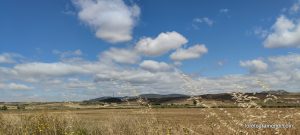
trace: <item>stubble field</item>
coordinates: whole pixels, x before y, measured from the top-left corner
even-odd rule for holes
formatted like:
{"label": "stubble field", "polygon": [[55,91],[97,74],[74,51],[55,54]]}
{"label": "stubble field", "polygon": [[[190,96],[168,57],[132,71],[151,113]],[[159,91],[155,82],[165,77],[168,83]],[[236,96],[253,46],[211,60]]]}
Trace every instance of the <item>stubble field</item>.
{"label": "stubble field", "polygon": [[[0,112],[0,134],[3,135],[23,135],[27,134],[28,135],[80,135],[90,134],[95,135],[172,135],[187,135],[191,134],[196,135],[240,134],[261,135],[285,134],[296,135],[300,133],[300,108],[159,108],[155,109],[147,108],[142,109],[89,109],[67,110],[31,110],[21,111],[15,110]],[[263,125],[270,127],[256,127],[250,124]],[[283,127],[273,127],[278,125]]]}

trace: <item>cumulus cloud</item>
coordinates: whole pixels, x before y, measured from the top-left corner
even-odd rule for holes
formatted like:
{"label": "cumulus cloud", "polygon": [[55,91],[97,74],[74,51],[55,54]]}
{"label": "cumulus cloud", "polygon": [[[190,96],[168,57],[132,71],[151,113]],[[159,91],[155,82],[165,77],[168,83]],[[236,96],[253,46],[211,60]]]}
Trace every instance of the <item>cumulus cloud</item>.
{"label": "cumulus cloud", "polygon": [[78,16],[81,21],[88,25],[94,30],[96,31],[96,37],[100,38],[106,41],[113,43],[128,41],[132,39],[132,31],[140,14],[140,8],[136,5],[131,6],[127,6],[122,0],[73,0],[73,3],[78,6],[79,10]]}
{"label": "cumulus cloud", "polygon": [[178,49],[170,55],[170,58],[175,61],[180,61],[189,59],[193,59],[201,57],[202,55],[208,52],[208,49],[204,46],[206,45],[202,45],[198,44],[196,45],[195,45],[186,49],[181,48],[179,49]]}
{"label": "cumulus cloud", "polygon": [[112,48],[109,50],[104,52],[100,55],[100,59],[103,60],[112,60],[119,63],[134,64],[140,60],[140,57],[137,52],[136,52],[132,50],[126,49],[122,49]]}
{"label": "cumulus cloud", "polygon": [[[112,63],[103,63],[100,61],[95,61],[83,60],[79,62],[71,63],[63,61],[59,61],[51,63],[39,62],[15,63],[15,65],[10,67],[0,67],[0,76],[6,76],[0,78],[0,89],[5,91],[11,89],[27,89],[26,86],[32,88],[28,92],[36,93],[35,99],[54,100],[54,99],[61,100],[71,96],[70,99],[83,100],[100,96],[105,96],[109,95],[114,91],[117,93],[123,93],[123,95],[131,95],[147,93],[153,93],[168,94],[172,93],[193,94],[228,92],[239,90],[242,88],[246,91],[253,90],[257,91],[264,89],[260,85],[261,82],[265,83],[272,89],[283,89],[293,91],[299,90],[300,72],[299,66],[300,60],[300,54],[289,54],[287,55],[276,56],[265,58],[263,60],[250,60],[241,62],[246,68],[251,69],[257,73],[253,74],[233,74],[216,77],[192,76],[185,74],[175,67],[164,62],[160,62],[151,60],[142,61],[139,66],[124,66]],[[4,93],[0,95],[1,99],[13,101],[17,98],[11,92],[9,97]],[[18,94],[23,91],[11,91]],[[268,66],[262,66],[264,62]],[[22,97],[30,98],[26,95]],[[19,82],[14,84],[10,82]]]}
{"label": "cumulus cloud", "polygon": [[144,60],[140,65],[141,68],[152,72],[156,72],[167,71],[171,69],[171,66],[164,62],[159,62],[151,60]]}
{"label": "cumulus cloud", "polygon": [[290,78],[290,74],[289,74],[284,71],[281,72],[277,71],[276,72],[272,71],[273,72],[269,72],[258,74],[236,74],[226,75],[218,77],[213,78],[205,77],[199,77],[197,84],[209,93],[230,92],[238,92],[236,91],[245,92],[252,92],[256,91],[256,92],[260,91],[273,90],[283,89],[289,91],[297,91],[299,88],[295,82],[295,81],[300,79],[295,79],[295,78],[291,80],[284,76],[289,76]]}
{"label": "cumulus cloud", "polygon": [[[173,70],[166,70],[171,68],[161,68],[164,67],[169,67],[165,64],[160,64],[163,62],[159,62],[148,60],[150,64],[144,64],[144,68],[142,67],[143,63],[148,63],[146,62],[142,62],[140,67],[144,70],[137,68],[123,68],[125,67],[114,68],[111,65],[110,68],[97,70],[90,70],[96,75],[95,80],[96,83],[103,86],[107,91],[117,89],[121,90],[126,89],[122,86],[122,82],[127,82],[133,87],[127,89],[135,89],[139,91],[139,93],[185,93],[194,92],[194,94],[206,93],[227,92],[233,91],[239,89],[240,86],[245,87],[246,90],[260,90],[262,89],[258,81],[264,82],[272,87],[272,88],[279,89],[295,90],[295,89],[299,88],[297,81],[300,81],[300,70],[296,70],[295,65],[288,66],[287,68],[279,68],[281,64],[289,63],[288,58],[293,57],[292,55],[285,55],[281,56],[276,56],[265,59],[271,64],[270,69],[264,71],[256,74],[238,75],[227,75],[220,77],[211,78],[207,77],[201,77],[201,76],[196,79]],[[90,63],[98,67],[100,63]],[[81,64],[80,67],[88,67],[87,65]],[[281,62],[275,62],[270,60],[272,59],[278,61],[283,61]],[[259,62],[244,62],[247,63],[261,63]],[[195,85],[195,87],[191,90],[191,85]],[[293,61],[292,63],[297,63],[297,61]],[[161,72],[164,70],[169,72]],[[157,66],[159,65],[165,65],[163,66]],[[113,79],[113,83],[109,83],[112,81]],[[146,70],[151,72],[144,71]],[[81,83],[84,85],[85,83]]]}
{"label": "cumulus cloud", "polygon": [[49,63],[33,62],[35,63],[31,63],[19,64],[14,67],[14,70],[19,74],[33,76],[60,76],[76,74],[88,73],[89,71],[79,66],[77,66],[65,63],[60,62],[54,63]]}
{"label": "cumulus cloud", "polygon": [[265,40],[264,41],[264,46],[268,48],[290,47],[300,47],[300,22],[297,22],[290,19],[283,15],[279,16],[281,17],[278,17],[275,23],[272,27],[272,32],[268,34]]}
{"label": "cumulus cloud", "polygon": [[6,75],[9,77],[16,77],[13,79],[15,79],[19,78],[27,81],[29,77],[30,78],[46,79],[51,78],[55,79],[58,78],[63,78],[67,77],[68,78],[73,76],[77,77],[84,76],[92,76],[96,74],[102,73],[109,72],[118,68],[118,66],[113,64],[114,63],[106,63],[98,61],[91,61],[83,60],[77,62],[71,63],[63,61],[55,62],[51,63],[39,62],[32,62],[20,64],[16,64],[13,68],[8,68],[0,67],[0,75]]}
{"label": "cumulus cloud", "polygon": [[254,59],[256,60],[241,61],[240,62],[240,66],[247,68],[248,68],[251,73],[260,73],[266,71],[268,67],[268,64],[262,61],[263,60]]}
{"label": "cumulus cloud", "polygon": [[137,42],[136,46],[135,47],[136,50],[141,53],[148,56],[158,56],[167,53],[168,51],[176,49],[187,43],[188,41],[185,37],[178,33],[174,31],[170,32],[161,33],[155,38],[151,38],[149,37],[143,38]]}

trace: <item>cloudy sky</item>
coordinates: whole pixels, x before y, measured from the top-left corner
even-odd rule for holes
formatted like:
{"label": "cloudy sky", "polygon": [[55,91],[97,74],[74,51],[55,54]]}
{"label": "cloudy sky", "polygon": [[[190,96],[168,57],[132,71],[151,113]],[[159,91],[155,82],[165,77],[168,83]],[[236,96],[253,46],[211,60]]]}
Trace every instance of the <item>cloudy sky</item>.
{"label": "cloudy sky", "polygon": [[293,92],[300,92],[300,0],[249,0],[245,1],[235,0],[230,2],[210,0],[74,0],[2,0],[0,6],[0,101],[56,101],[81,100],[104,96],[117,96],[136,95],[144,93],[153,93],[166,94],[171,93],[194,94],[213,93],[239,91],[255,91],[283,89]]}

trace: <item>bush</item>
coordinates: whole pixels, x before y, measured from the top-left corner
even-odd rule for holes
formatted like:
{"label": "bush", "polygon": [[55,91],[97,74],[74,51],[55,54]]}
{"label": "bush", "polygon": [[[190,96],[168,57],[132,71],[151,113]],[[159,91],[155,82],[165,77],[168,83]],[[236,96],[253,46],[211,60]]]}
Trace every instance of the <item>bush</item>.
{"label": "bush", "polygon": [[25,105],[17,105],[17,108],[18,110],[23,109],[21,110],[25,109]]}
{"label": "bush", "polygon": [[1,107],[0,110],[8,110],[8,107],[4,105],[4,106]]}
{"label": "bush", "polygon": [[197,100],[193,99],[193,105],[196,106],[197,104]]}

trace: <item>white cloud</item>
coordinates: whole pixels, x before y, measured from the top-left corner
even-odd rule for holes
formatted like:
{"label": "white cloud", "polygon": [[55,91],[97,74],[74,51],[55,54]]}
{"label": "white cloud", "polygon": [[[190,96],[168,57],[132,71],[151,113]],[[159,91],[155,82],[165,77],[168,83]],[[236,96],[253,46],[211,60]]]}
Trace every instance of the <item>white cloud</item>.
{"label": "white cloud", "polygon": [[269,33],[268,30],[266,30],[261,27],[257,27],[255,28],[254,29],[254,34],[257,35],[262,38],[266,38],[267,37]]}
{"label": "white cloud", "polygon": [[12,83],[6,84],[1,84],[0,82],[0,89],[5,90],[32,90],[33,88],[23,84]]}
{"label": "white cloud", "polygon": [[7,87],[8,89],[15,90],[31,90],[32,88],[26,85],[22,84],[10,83]]}
{"label": "white cloud", "polygon": [[170,55],[170,58],[175,61],[180,61],[189,59],[193,59],[201,57],[202,55],[208,52],[208,49],[204,46],[206,45],[202,45],[198,44],[196,45],[195,45],[186,49],[181,48],[179,49],[178,49]]}
{"label": "white cloud", "polygon": [[290,47],[300,47],[300,22],[296,22],[287,18],[287,17],[283,15],[279,17],[278,17],[275,23],[272,27],[272,31],[274,31],[268,35],[264,42],[264,46],[268,48]]}
{"label": "white cloud", "polygon": [[69,64],[60,62],[54,63],[45,63],[33,62],[35,63],[31,63],[19,64],[14,67],[14,70],[17,71],[18,74],[32,76],[62,76],[76,74],[88,73],[91,72],[79,66]]}
{"label": "white cloud", "polygon": [[262,61],[263,60],[254,59],[256,60],[242,61],[240,62],[240,66],[247,68],[248,68],[251,73],[260,73],[266,71],[268,67],[268,64]]}
{"label": "white cloud", "polygon": [[16,59],[18,58],[22,58],[22,56],[18,54],[14,53],[4,53],[0,54],[0,65],[2,63],[6,63],[11,64],[12,63],[16,63]]}
{"label": "white cloud", "polygon": [[[6,79],[15,79],[33,83],[40,81],[44,79],[49,79],[56,80],[56,78],[61,78],[75,76],[75,77],[82,76],[92,76],[96,74],[105,72],[107,71],[116,70],[117,66],[112,63],[105,63],[97,61],[89,61],[83,59],[83,60],[79,61],[75,61],[70,63],[69,61],[62,61],[50,63],[40,62],[30,62],[21,64],[17,64],[11,68],[7,67],[0,67],[0,76],[6,76]],[[2,79],[4,78],[0,78],[0,82]]]}
{"label": "white cloud", "polygon": [[159,62],[151,60],[144,60],[140,65],[141,68],[149,71],[154,72],[167,71],[171,69],[171,66],[164,62]]}
{"label": "white cloud", "polygon": [[[167,94],[172,93],[195,94],[214,93],[236,91],[243,87],[245,91],[255,90],[256,91],[263,89],[257,81],[265,82],[271,89],[282,89],[294,91],[299,90],[300,72],[300,54],[290,54],[288,55],[276,56],[265,58],[263,62],[253,62],[256,60],[243,61],[247,68],[254,68],[255,74],[233,74],[217,77],[191,76],[183,74],[180,70],[164,62],[159,62],[151,60],[145,60],[138,66],[121,65],[112,63],[103,63],[100,61],[94,61],[84,60],[71,63],[63,61],[59,61],[51,63],[39,62],[32,62],[20,64],[16,63],[11,67],[0,67],[0,76],[6,76],[0,78],[0,84],[1,90],[9,90],[9,84],[11,89],[26,89],[25,85],[32,89],[23,93],[35,93],[36,95],[35,99],[54,100],[72,99],[83,100],[100,96],[104,96],[111,95],[112,91],[116,93],[128,92],[122,95],[133,95],[147,93],[154,93]],[[11,91],[8,96],[6,91],[0,95],[1,100],[13,101],[21,98],[16,98],[16,94],[22,93],[22,91]],[[26,95],[22,96],[24,100],[30,97],[32,94]],[[268,64],[267,68],[264,68],[263,63]],[[9,82],[18,82],[19,86]],[[260,72],[261,68],[265,71]]]}
{"label": "white cloud", "polygon": [[211,19],[207,17],[202,17],[204,18],[194,18],[193,22],[194,21],[196,23],[204,23],[208,25],[208,26],[212,26],[214,23],[215,22]]}
{"label": "white cloud", "polygon": [[96,88],[96,84],[92,82],[88,81],[81,80],[76,78],[71,78],[73,79],[70,79],[66,82],[64,84],[64,88],[69,89],[82,89],[95,90]]}
{"label": "white cloud", "polygon": [[0,55],[0,63],[14,63],[14,59],[13,61],[9,56],[5,55],[1,54],[3,55]]}
{"label": "white cloud", "polygon": [[80,20],[85,23],[89,25],[90,27],[96,31],[96,35],[97,37],[107,41],[113,43],[128,41],[132,39],[132,31],[135,25],[140,13],[140,8],[136,5],[131,6],[127,6],[122,0],[73,0],[73,3],[78,6],[80,10],[78,14]]}
{"label": "white cloud", "polygon": [[279,70],[283,70],[290,71],[293,69],[298,69],[300,66],[300,55],[298,54],[288,54],[290,55],[276,56],[270,57],[267,59],[275,65],[273,67]]}
{"label": "white cloud", "polygon": [[134,64],[140,60],[140,56],[135,51],[127,49],[122,49],[112,48],[109,50],[104,52],[100,55],[100,59],[103,60],[112,60],[116,62],[121,63]]}
{"label": "white cloud", "polygon": [[299,1],[295,3],[290,7],[289,12],[290,10],[290,13],[294,14],[292,13],[297,13],[300,9],[300,1]]}
{"label": "white cloud", "polygon": [[139,52],[145,55],[150,56],[158,56],[163,54],[171,50],[173,50],[180,47],[188,42],[188,41],[185,37],[178,33],[174,31],[170,32],[160,33],[155,39],[148,37],[140,39],[136,45],[135,49]]}

